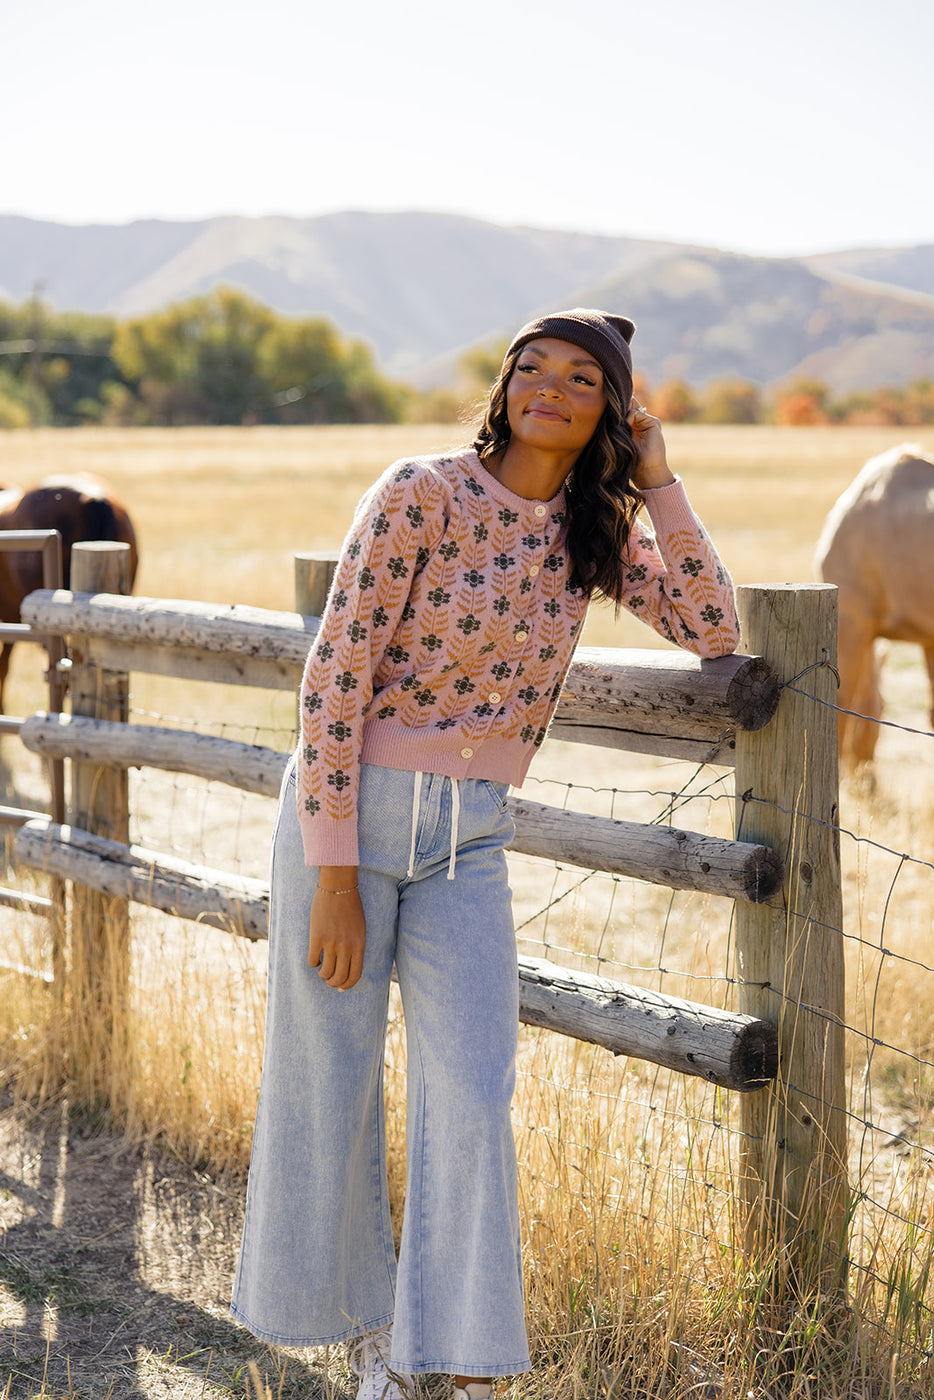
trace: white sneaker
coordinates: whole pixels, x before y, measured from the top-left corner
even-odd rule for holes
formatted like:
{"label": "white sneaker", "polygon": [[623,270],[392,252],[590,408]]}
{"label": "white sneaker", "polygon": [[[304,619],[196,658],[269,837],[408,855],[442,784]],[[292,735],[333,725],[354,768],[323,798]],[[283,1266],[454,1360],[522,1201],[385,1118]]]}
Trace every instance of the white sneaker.
{"label": "white sneaker", "polygon": [[388,1327],[364,1335],[351,1344],[348,1356],[349,1367],[359,1378],[357,1400],[407,1400],[407,1395],[411,1395],[412,1376],[391,1370],[387,1361],[391,1352],[392,1330]]}
{"label": "white sneaker", "polygon": [[454,1400],[491,1400],[493,1393],[492,1387],[489,1383],[471,1382],[465,1387],[455,1387]]}

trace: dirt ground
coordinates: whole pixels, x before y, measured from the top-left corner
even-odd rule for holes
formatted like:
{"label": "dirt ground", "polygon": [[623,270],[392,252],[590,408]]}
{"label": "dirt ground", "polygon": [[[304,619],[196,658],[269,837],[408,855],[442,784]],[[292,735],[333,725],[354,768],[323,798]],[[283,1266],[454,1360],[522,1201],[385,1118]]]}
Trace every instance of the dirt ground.
{"label": "dirt ground", "polygon": [[66,1397],[70,1400],[207,1400],[250,1396],[315,1397],[342,1400],[353,1391],[341,1358],[316,1353],[274,1354],[228,1318],[227,1306],[243,1212],[244,1186],[218,1183],[150,1150],[136,1148],[84,1118],[71,1118],[66,1104],[35,1111],[0,1095],[0,1398]]}

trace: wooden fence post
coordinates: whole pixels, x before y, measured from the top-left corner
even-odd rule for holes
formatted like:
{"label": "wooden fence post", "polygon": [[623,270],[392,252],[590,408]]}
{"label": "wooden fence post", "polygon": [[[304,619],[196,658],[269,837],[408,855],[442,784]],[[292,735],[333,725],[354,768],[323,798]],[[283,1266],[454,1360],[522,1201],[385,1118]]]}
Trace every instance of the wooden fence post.
{"label": "wooden fence post", "polygon": [[[294,554],[295,610],[302,616],[319,616],[323,614],[338,560],[335,550],[301,552]],[[297,729],[301,731],[301,714],[300,709],[297,713]],[[300,698],[296,695],[296,703],[300,704]]]}
{"label": "wooden fence post", "polygon": [[[76,884],[74,891],[72,922],[72,1020],[76,1066],[87,1078],[91,1091],[104,1090],[119,1067],[125,1046],[129,973],[129,931],[128,902]],[[128,771],[76,761],[72,765],[71,819],[73,826],[122,842],[129,842]],[[126,723],[129,711],[129,687],[127,674],[102,670],[91,662],[80,637],[72,644],[71,705],[72,714]],[[73,592],[129,594],[129,545],[97,541],[76,543],[72,549],[70,578]]]}
{"label": "wooden fence post", "polygon": [[338,555],[334,550],[296,553],[294,557],[295,579],[295,611],[304,616],[322,616],[337,562]]}
{"label": "wooden fence post", "polygon": [[741,1010],[779,1026],[779,1078],[763,1094],[743,1096],[741,1163],[746,1245],[756,1263],[778,1262],[778,1276],[798,1291],[831,1286],[842,1278],[847,1210],[842,897],[839,852],[836,684],[836,588],[828,585],[740,586],[737,593],[744,648],[764,657],[786,687],[775,718],[760,732],[736,732],[737,836],[770,845],[786,858],[782,892],[766,905],[736,904],[736,943]]}

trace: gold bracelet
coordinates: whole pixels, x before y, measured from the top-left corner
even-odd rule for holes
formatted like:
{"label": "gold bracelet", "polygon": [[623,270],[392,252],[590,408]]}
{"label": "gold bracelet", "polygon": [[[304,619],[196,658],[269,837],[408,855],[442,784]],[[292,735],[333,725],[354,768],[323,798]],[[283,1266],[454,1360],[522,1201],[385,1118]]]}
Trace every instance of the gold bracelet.
{"label": "gold bracelet", "polygon": [[318,888],[324,893],[338,895],[343,895],[359,891],[359,886],[350,887],[346,889],[334,890],[323,887],[319,885]]}

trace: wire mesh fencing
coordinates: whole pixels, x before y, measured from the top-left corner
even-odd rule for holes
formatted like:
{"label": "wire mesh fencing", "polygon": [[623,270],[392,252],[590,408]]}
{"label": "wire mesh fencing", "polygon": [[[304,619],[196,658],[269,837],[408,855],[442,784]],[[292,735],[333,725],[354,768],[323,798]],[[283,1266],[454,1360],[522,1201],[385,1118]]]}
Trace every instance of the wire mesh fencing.
{"label": "wire mesh fencing", "polygon": [[[795,805],[767,804],[803,825],[829,825],[840,850],[845,914],[837,929],[845,948],[847,994],[842,1026],[847,1070],[845,1106],[847,1137],[849,1299],[899,1348],[924,1358],[933,1356],[931,1295],[934,1014],[934,857],[929,795],[934,766],[934,738],[917,724],[886,720],[874,777],[847,778],[833,823]],[[738,1164],[748,1144],[734,1097],[712,1085],[529,1027],[521,1035],[515,1117],[526,1237],[533,1245],[531,1287],[557,1249],[571,1278],[598,1275],[629,1291],[645,1288],[646,1259],[661,1260],[668,1287],[722,1297],[725,1261],[741,1255],[737,1218],[742,1189]],[[244,1167],[261,1067],[263,948],[146,910],[134,919],[134,1000],[140,1044],[149,1046],[148,1093],[163,1115],[187,1113],[187,1132],[222,1145],[229,1164]],[[735,905],[725,899],[580,868],[564,861],[509,855],[519,950],[534,957],[715,1007],[736,1008],[744,986],[737,969]],[[556,807],[722,837],[732,834],[739,805],[731,770],[549,741],[526,784],[530,797]],[[214,781],[144,767],[131,774],[131,841],[211,868],[261,879],[266,873],[275,802]],[[293,694],[139,679],[129,722],[226,737],[286,754],[295,743]],[[404,1199],[404,1026],[395,997],[387,1061],[391,1172]],[[800,674],[789,687],[804,704],[828,705]],[[794,941],[799,914],[774,902]],[[744,794],[744,807],[765,804],[762,796]],[[769,991],[778,1002],[791,994],[778,984]]]}
{"label": "wire mesh fencing", "polygon": [[[888,719],[891,755],[881,754],[882,775],[845,780],[836,837],[839,841],[843,883],[847,990],[845,1022],[849,1204],[848,1266],[854,1295],[878,1294],[875,1311],[896,1330],[900,1345],[931,1351],[931,1301],[927,1287],[932,1232],[934,1148],[934,855],[927,783],[934,772],[934,735]],[[522,1034],[516,1132],[525,1166],[530,1226],[557,1213],[557,1196],[569,1191],[590,1238],[642,1239],[647,1222],[677,1243],[676,1258],[685,1276],[695,1276],[700,1262],[736,1246],[737,1160],[743,1141],[732,1096],[657,1068],[528,1028]],[[518,947],[530,956],[714,1006],[735,1007],[740,980],[735,965],[735,911],[731,901],[522,855],[510,855]],[[728,836],[737,812],[732,772],[557,743],[546,747],[525,787],[532,798],[562,808]],[[174,849],[213,866],[263,875],[275,803],[196,779],[144,770],[134,779],[134,838],[149,847]],[[295,736],[280,698],[278,716],[259,723],[175,715],[172,722],[289,751]],[[404,1079],[405,1051],[401,1009],[396,1005],[387,1063],[390,1094]],[[148,723],[167,719],[148,706],[133,717]],[[397,1170],[404,1175],[401,1145],[396,1147]],[[807,697],[807,677],[795,686]],[[251,974],[262,977],[261,955]]]}

